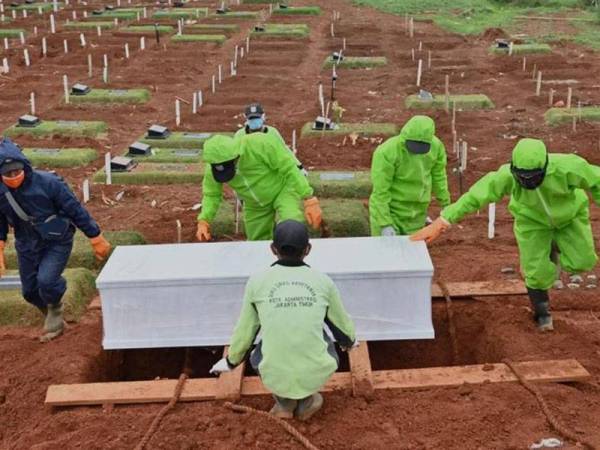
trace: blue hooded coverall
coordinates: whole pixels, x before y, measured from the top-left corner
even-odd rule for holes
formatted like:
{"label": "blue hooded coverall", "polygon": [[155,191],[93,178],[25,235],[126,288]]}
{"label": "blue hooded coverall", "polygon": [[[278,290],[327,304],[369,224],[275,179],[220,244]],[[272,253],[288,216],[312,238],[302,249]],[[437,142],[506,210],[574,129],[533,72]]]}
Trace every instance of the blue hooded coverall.
{"label": "blue hooded coverall", "polygon": [[[55,174],[34,169],[18,147],[10,140],[5,138],[0,141],[0,166],[8,159],[19,161],[24,164],[25,179],[19,188],[13,189],[0,182],[0,240],[6,241],[10,224],[14,230],[16,248],[23,295],[26,301],[39,308],[43,308],[50,304],[57,305],[66,291],[66,280],[61,276],[72,250],[75,227],[79,228],[89,239],[100,235],[100,228],[81,204],[64,181]],[[8,202],[5,194],[9,190],[22,209],[36,222],[42,222],[52,215],[57,215],[72,221],[69,230],[61,240],[44,241],[30,223],[20,219]]]}

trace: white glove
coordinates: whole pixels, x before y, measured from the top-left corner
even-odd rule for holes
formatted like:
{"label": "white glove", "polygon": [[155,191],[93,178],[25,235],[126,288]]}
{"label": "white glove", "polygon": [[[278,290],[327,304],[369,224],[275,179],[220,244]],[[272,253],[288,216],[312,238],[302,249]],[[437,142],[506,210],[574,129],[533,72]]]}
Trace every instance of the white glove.
{"label": "white glove", "polygon": [[218,375],[222,373],[229,372],[232,370],[226,358],[222,358],[222,359],[217,362],[217,363],[213,365],[209,372],[214,375]]}
{"label": "white glove", "polygon": [[391,226],[385,226],[381,231],[381,235],[385,237],[391,237],[396,236],[396,233],[393,227]]}

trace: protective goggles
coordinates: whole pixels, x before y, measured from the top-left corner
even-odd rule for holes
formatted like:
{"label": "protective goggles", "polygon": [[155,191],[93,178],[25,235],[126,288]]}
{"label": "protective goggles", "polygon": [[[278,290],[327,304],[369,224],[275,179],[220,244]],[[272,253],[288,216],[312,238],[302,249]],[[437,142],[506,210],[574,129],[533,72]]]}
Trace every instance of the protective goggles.
{"label": "protective goggles", "polygon": [[541,185],[545,177],[547,169],[548,163],[548,155],[546,161],[543,168],[533,169],[520,169],[516,167],[511,163],[511,172],[516,180],[520,185],[526,189],[532,190],[535,189]]}

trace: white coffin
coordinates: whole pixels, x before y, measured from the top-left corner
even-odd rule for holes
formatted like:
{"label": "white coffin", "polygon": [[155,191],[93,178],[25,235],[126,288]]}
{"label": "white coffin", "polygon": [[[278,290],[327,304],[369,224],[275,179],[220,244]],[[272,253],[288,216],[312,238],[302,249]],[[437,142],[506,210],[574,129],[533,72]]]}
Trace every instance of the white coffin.
{"label": "white coffin", "polygon": [[[104,330],[103,348],[110,349],[227,345],[240,311],[245,284],[250,275],[268,268],[275,260],[269,249],[270,241],[209,243],[117,247],[97,279],[97,286],[101,294]],[[313,249],[306,262],[313,267],[330,275],[339,288],[344,305],[355,321],[358,339],[365,340],[427,339],[434,337],[431,314],[431,280],[433,268],[425,243],[411,242],[406,237],[376,238],[312,239]]]}

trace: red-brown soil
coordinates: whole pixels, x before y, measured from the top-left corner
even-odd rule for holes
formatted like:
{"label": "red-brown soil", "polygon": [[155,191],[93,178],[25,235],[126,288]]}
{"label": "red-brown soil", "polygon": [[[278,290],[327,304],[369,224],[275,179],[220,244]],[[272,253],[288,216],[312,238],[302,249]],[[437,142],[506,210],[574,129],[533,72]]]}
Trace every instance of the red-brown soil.
{"label": "red-brown soil", "polygon": [[[411,49],[423,43],[422,59],[432,49],[432,70],[424,72],[423,87],[431,92],[443,92],[445,75],[449,73],[451,93],[485,93],[497,104],[494,111],[457,113],[458,136],[470,144],[465,186],[507,161],[518,136],[543,138],[552,152],[575,152],[600,165],[599,126],[580,123],[574,133],[569,125],[550,129],[542,121],[548,102],[546,85],[542,97],[536,97],[531,71],[535,63],[547,79],[576,79],[574,102],[600,104],[597,76],[600,65],[592,52],[569,44],[556,45],[551,55],[527,56],[527,72],[522,72],[522,59],[488,55],[488,48],[498,29],[479,38],[451,35],[428,23],[417,23],[415,39],[409,39],[403,29],[404,18],[352,6],[345,0],[299,0],[297,4],[320,4],[325,11],[321,17],[276,18],[272,21],[309,23],[311,39],[291,42],[251,42],[251,53],[239,63],[237,78],[226,77],[214,96],[209,93],[210,79],[221,63],[227,75],[235,44],[241,44],[252,21],[235,21],[243,27],[223,45],[175,45],[163,36],[160,45],[148,37],[146,52],[138,51],[138,39],[86,32],[88,48],[78,46],[78,33],[60,31],[52,38],[47,59],[39,58],[40,41],[48,26],[48,14],[29,22],[17,21],[13,26],[39,27],[39,36],[27,39],[34,65],[25,69],[18,40],[12,40],[10,50],[11,74],[0,78],[0,129],[6,128],[28,109],[29,92],[36,91],[39,116],[48,119],[106,120],[110,128],[107,139],[18,140],[22,145],[89,146],[118,155],[152,123],[163,123],[174,129],[175,96],[191,101],[192,91],[203,89],[206,103],[196,116],[185,103],[181,130],[232,130],[242,124],[242,106],[252,101],[262,101],[271,124],[279,128],[286,140],[319,113],[316,84],[321,80],[329,93],[330,71],[321,69],[321,62],[347,38],[347,55],[388,57],[388,67],[371,70],[339,70],[337,98],[347,111],[343,120],[404,123],[413,113],[404,109],[405,96],[416,93],[416,62],[412,62]],[[0,449],[131,449],[137,444],[162,405],[51,409],[42,404],[49,384],[177,376],[183,365],[181,351],[127,352],[121,371],[113,371],[101,349],[101,316],[90,311],[61,338],[44,346],[36,342],[37,329],[0,327]],[[371,358],[374,369],[407,368],[520,360],[576,358],[593,374],[591,383],[543,384],[540,388],[551,408],[562,422],[600,446],[600,315],[597,289],[553,291],[556,332],[542,336],[533,327],[526,297],[457,301],[454,305],[460,360],[453,361],[445,305],[434,303],[435,341],[371,343]],[[533,397],[518,384],[483,385],[409,391],[378,391],[372,401],[352,398],[347,391],[325,395],[325,409],[307,424],[295,424],[318,448],[387,449],[521,449],[542,438],[555,436]],[[183,221],[185,241],[193,242],[195,213],[188,209],[200,200],[200,186],[93,186],[89,209],[106,230],[138,229],[154,244],[176,240],[175,220]],[[149,447],[169,449],[300,448],[285,432],[261,418],[235,414],[215,402],[177,405],[164,420]],[[448,281],[490,280],[517,277],[500,271],[512,266],[518,274],[518,255],[505,202],[498,207],[495,239],[487,240],[487,212],[468,218],[430,248],[438,278]],[[112,88],[148,87],[154,96],[146,106],[74,107],[62,104],[62,74],[100,88],[102,55],[108,53]],[[339,136],[300,140],[298,155],[307,167],[322,169],[368,169],[376,144],[362,140],[354,147]],[[439,135],[448,147],[450,182],[454,199],[458,196],[458,178],[451,173],[457,159],[452,153],[451,117],[443,111],[434,113]],[[194,350],[193,376],[204,377],[222,350]],[[76,187],[102,165],[103,157],[87,168],[59,171]],[[269,397],[243,399],[243,403],[265,410],[272,406]],[[101,202],[101,191],[111,198],[124,189],[126,195],[113,207]],[[335,26],[336,38],[330,38],[331,11],[341,11],[342,18]],[[93,46],[94,78],[87,78],[87,56]],[[102,2],[74,6],[79,11],[96,9]],[[566,87],[558,86],[555,101],[566,99]],[[593,229],[598,230],[600,214],[592,207]],[[124,60],[123,43],[130,42],[131,60]],[[58,25],[70,16],[72,7],[58,14]],[[70,54],[62,54],[62,39],[70,39]],[[200,0],[194,6],[215,4]]]}

